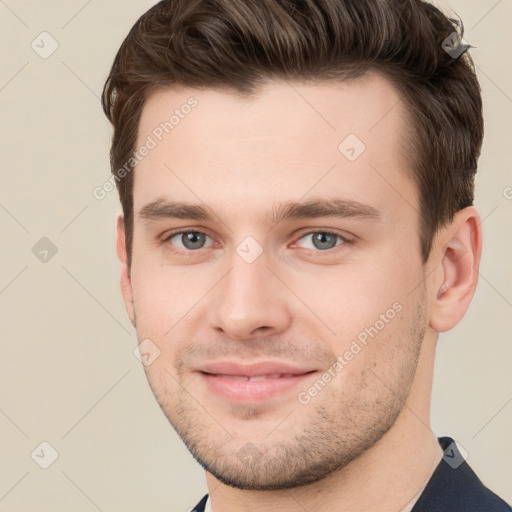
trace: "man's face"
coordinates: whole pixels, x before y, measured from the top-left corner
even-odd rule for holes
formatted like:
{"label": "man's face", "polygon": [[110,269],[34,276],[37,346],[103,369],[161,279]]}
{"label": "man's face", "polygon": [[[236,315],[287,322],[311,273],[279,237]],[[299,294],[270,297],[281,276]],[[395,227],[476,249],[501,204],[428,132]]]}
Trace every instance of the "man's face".
{"label": "man's face", "polygon": [[[149,137],[157,143],[136,167],[134,187],[134,226],[131,286],[125,286],[125,301],[136,324],[138,339],[159,356],[145,368],[149,383],[164,413],[199,462],[222,482],[242,488],[265,489],[289,487],[319,480],[375,444],[387,432],[402,411],[413,381],[421,343],[429,324],[418,232],[418,195],[402,150],[406,128],[397,93],[385,79],[370,75],[362,81],[311,85],[270,82],[251,100],[222,92],[188,89],[160,91],[149,98],[141,118],[137,148],[147,143]],[[159,124],[169,119],[175,109],[181,109],[178,123],[166,135]],[[211,216],[199,216],[182,205],[200,207]],[[198,102],[194,108],[182,108],[192,96]],[[318,208],[300,209],[305,203],[318,203]],[[333,202],[322,211],[321,201]]]}

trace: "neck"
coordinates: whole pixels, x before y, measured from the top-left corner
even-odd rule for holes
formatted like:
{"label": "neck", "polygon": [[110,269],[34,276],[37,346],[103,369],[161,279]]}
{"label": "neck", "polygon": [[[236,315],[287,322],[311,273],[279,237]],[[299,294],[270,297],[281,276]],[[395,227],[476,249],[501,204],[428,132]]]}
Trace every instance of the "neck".
{"label": "neck", "polygon": [[226,486],[208,472],[206,477],[211,503],[212,512],[265,512],[280,509],[296,512],[321,510],[325,512],[363,511],[368,512],[409,512],[412,508],[442,457],[442,451],[430,426],[430,396],[432,385],[433,362],[435,349],[435,340],[425,337],[414,381],[408,398],[394,425],[376,444],[369,448],[347,466],[318,482],[297,488],[267,491],[245,491]]}

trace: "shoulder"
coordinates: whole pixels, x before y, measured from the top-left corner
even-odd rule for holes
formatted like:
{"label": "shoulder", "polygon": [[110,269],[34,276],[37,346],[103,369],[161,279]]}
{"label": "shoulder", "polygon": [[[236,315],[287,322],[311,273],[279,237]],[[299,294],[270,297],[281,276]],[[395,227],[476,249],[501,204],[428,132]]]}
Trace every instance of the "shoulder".
{"label": "shoulder", "polygon": [[439,439],[440,444],[444,451],[444,455],[419,499],[413,508],[412,512],[442,511],[457,512],[512,512],[512,508],[504,501],[484,485],[464,459],[453,440],[447,436]]}

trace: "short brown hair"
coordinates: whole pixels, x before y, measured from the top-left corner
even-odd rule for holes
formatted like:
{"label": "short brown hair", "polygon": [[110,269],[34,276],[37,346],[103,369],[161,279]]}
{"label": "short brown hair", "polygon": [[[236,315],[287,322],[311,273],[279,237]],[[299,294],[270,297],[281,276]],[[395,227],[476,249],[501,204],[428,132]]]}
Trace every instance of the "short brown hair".
{"label": "short brown hair", "polygon": [[[135,150],[141,113],[148,96],[156,90],[178,86],[221,89],[241,95],[253,95],[260,85],[273,78],[307,81],[356,79],[370,71],[382,73],[397,89],[407,108],[413,150],[408,153],[411,172],[419,191],[420,211],[419,239],[423,262],[427,261],[436,231],[453,218],[454,213],[473,204],[475,175],[483,137],[483,121],[480,89],[472,61],[467,52],[455,55],[443,49],[443,41],[455,33],[462,40],[463,25],[448,18],[430,3],[418,0],[163,0],[146,12],[134,25],[118,51],[103,91],[102,102],[103,108],[114,129],[110,158],[112,173],[127,165]],[[133,234],[133,171],[116,180],[124,215],[128,260],[130,265]]]}

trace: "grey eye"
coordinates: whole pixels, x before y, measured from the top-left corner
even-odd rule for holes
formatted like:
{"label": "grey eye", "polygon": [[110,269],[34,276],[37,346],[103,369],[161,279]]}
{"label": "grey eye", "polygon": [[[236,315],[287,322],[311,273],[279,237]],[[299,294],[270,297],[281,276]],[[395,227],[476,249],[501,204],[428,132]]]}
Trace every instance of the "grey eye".
{"label": "grey eye", "polygon": [[[310,238],[312,243],[313,247],[304,247],[310,249],[326,250],[331,249],[344,242],[340,235],[334,233],[324,232],[313,232],[307,234],[301,238],[301,240],[305,239]],[[340,243],[337,242],[340,241]]]}
{"label": "grey eye", "polygon": [[177,244],[179,248],[190,250],[195,250],[200,249],[206,247],[206,243],[208,236],[204,233],[196,231],[187,231],[185,232],[177,233],[170,237],[169,241],[174,244],[173,240],[176,239],[179,243]]}

